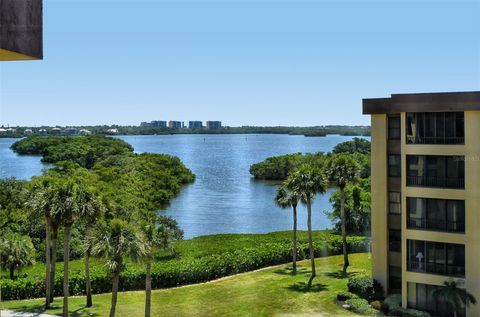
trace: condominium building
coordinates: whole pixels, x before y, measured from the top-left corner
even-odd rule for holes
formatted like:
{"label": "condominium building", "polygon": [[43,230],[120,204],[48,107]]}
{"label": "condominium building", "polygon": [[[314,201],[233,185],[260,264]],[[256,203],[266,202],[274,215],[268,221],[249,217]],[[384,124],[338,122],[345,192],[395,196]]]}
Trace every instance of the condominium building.
{"label": "condominium building", "polygon": [[222,128],[222,124],[221,121],[207,121],[206,124],[206,128],[212,130],[216,129],[220,129]]}
{"label": "condominium building", "polygon": [[43,47],[42,36],[43,32],[42,21],[42,0],[0,0],[0,61],[25,60],[43,59]]}
{"label": "condominium building", "polygon": [[199,129],[203,128],[203,124],[202,121],[189,121],[188,128],[191,129]]}
{"label": "condominium building", "polygon": [[169,121],[168,123],[168,127],[174,129],[181,129],[183,126],[183,122],[179,121]]}
{"label": "condominium building", "polygon": [[[455,280],[460,288],[464,288],[480,301],[480,92],[457,92],[453,93],[396,94],[388,98],[363,99],[363,113],[371,115],[372,147],[372,176],[371,191],[373,277],[382,283],[388,293],[401,293],[403,306],[430,312],[432,316],[454,316],[450,306],[432,295],[433,290],[443,285],[444,281]],[[480,304],[457,310],[457,316],[480,316]]]}

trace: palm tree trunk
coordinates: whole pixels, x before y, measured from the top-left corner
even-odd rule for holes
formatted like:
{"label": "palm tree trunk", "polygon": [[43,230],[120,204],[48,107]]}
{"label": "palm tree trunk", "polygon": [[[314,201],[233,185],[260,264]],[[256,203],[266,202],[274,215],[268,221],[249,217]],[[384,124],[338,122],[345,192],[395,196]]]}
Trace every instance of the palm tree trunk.
{"label": "palm tree trunk", "polygon": [[[90,250],[88,247],[85,251],[85,271],[86,291],[86,307],[91,307],[93,306],[92,293],[91,285],[90,270],[89,262],[90,254]],[[87,238],[89,235],[90,228],[88,223],[87,225],[85,235]]]}
{"label": "palm tree trunk", "polygon": [[308,227],[308,232],[309,250],[311,266],[311,275],[308,282],[308,288],[311,288],[314,277],[315,279],[316,273],[315,262],[313,245],[312,228],[312,221],[311,202],[309,197],[307,200],[308,221],[307,223]]}
{"label": "palm tree trunk", "polygon": [[85,270],[86,290],[86,307],[92,307],[93,303],[92,296],[91,282],[90,275],[90,270],[89,263],[90,253],[88,249],[85,254]]}
{"label": "palm tree trunk", "polygon": [[51,232],[52,223],[51,225],[51,218],[47,217],[46,218],[46,271],[45,284],[46,288],[45,309],[51,308],[50,307],[50,300],[52,292],[51,275],[51,237],[52,239]]}
{"label": "palm tree trunk", "polygon": [[120,272],[116,271],[114,274],[112,282],[112,299],[111,304],[110,317],[114,317],[115,315],[116,309],[117,299],[119,284],[119,278]]}
{"label": "palm tree trunk", "polygon": [[292,262],[292,266],[293,274],[296,274],[297,266],[296,262],[297,258],[297,212],[296,205],[293,205],[293,241]]}
{"label": "palm tree trunk", "polygon": [[347,273],[347,269],[349,265],[347,242],[346,224],[345,207],[345,195],[344,188],[340,188],[340,204],[341,224],[341,228],[342,240],[343,250],[344,262],[342,274],[345,276]]}
{"label": "palm tree trunk", "polygon": [[10,264],[9,271],[10,279],[13,280],[14,280],[15,276],[14,275],[15,266],[12,264],[11,266]]}
{"label": "palm tree trunk", "polygon": [[64,228],[64,266],[63,289],[63,317],[68,317],[69,309],[68,305],[69,293],[69,263],[70,247],[69,242],[70,244],[71,232],[71,225],[65,225]]}
{"label": "palm tree trunk", "polygon": [[54,297],[55,293],[55,284],[56,266],[57,258],[58,236],[58,227],[54,226],[52,226],[51,232],[52,236],[51,240],[50,261],[50,288],[51,286],[50,293],[50,303],[53,302]]}
{"label": "palm tree trunk", "polygon": [[146,296],[145,313],[145,317],[150,317],[151,315],[151,289],[152,291],[151,283],[152,279],[151,278],[151,264],[150,259],[149,259],[146,264]]}

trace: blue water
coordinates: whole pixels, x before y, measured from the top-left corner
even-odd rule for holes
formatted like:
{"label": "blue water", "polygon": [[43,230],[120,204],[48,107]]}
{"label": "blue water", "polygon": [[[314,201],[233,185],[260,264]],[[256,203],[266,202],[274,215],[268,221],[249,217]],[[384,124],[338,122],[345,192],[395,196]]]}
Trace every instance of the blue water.
{"label": "blue water", "polygon": [[[183,189],[179,196],[175,198],[167,209],[161,212],[177,219],[187,238],[208,234],[225,233],[264,233],[274,231],[291,229],[292,225],[291,211],[278,208],[273,201],[277,184],[270,182],[255,181],[249,173],[249,165],[263,160],[267,157],[297,152],[310,153],[331,151],[336,144],[353,138],[333,135],[325,137],[312,137],[281,135],[165,135],[161,136],[121,136],[120,138],[130,143],[137,153],[147,152],[162,153],[178,156],[196,175],[196,182]],[[17,156],[8,147],[16,140],[8,139],[0,139],[0,177],[13,177],[27,179],[34,175],[40,175],[43,167],[39,157]],[[323,211],[332,209],[329,200],[332,189],[325,194],[317,196],[314,203],[313,228],[318,229],[331,228],[331,223]],[[306,208],[300,207],[298,213],[299,229],[306,230]]]}

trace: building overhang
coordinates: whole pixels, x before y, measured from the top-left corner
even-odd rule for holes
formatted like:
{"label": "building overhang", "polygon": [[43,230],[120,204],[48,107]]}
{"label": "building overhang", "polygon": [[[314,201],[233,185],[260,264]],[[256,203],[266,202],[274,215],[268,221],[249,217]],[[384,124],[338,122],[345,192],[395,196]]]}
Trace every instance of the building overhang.
{"label": "building overhang", "polygon": [[405,112],[446,112],[457,111],[480,110],[480,91],[472,91],[470,92],[449,92],[427,93],[403,94],[392,94],[390,98],[383,98],[363,99],[363,114],[391,114]]}
{"label": "building overhang", "polygon": [[0,61],[25,60],[34,60],[43,59],[43,24],[42,17],[43,5],[42,0],[0,0]]}

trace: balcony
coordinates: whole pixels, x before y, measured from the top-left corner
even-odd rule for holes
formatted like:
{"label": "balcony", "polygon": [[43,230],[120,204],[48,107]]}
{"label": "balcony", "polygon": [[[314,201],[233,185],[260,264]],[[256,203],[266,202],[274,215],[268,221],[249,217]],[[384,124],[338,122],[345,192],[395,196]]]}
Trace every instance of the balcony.
{"label": "balcony", "polygon": [[423,219],[419,218],[409,217],[407,221],[407,227],[410,229],[420,229],[432,231],[438,231],[460,233],[465,233],[465,223],[463,222],[451,221],[439,220]]}
{"label": "balcony", "polygon": [[425,263],[425,261],[408,261],[408,271],[425,273],[442,275],[460,277],[465,278],[465,266],[458,266],[441,263]]}
{"label": "balcony", "polygon": [[463,137],[418,137],[411,135],[407,135],[407,144],[428,144],[453,145],[464,144],[465,142],[465,138]]}
{"label": "balcony", "polygon": [[430,187],[446,188],[463,189],[465,186],[465,182],[464,178],[456,178],[438,177],[416,176],[407,176],[407,186]]}

